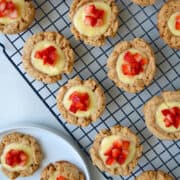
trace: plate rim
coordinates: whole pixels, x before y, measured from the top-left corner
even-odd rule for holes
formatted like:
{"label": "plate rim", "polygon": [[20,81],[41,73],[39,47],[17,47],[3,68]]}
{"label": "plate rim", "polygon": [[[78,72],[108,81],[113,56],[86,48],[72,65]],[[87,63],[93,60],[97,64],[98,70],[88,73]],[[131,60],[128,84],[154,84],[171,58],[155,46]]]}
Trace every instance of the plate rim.
{"label": "plate rim", "polygon": [[[71,138],[69,142],[67,139],[71,137],[70,136],[64,137],[66,136],[62,134],[61,130],[59,130],[61,132],[57,132],[58,130],[53,128],[48,127],[43,125],[31,124],[25,124],[23,125],[14,125],[11,127],[4,127],[0,129],[0,134],[5,133],[9,131],[12,131],[18,129],[39,129],[39,130],[47,132],[56,136],[59,138],[63,139],[68,145],[70,145],[73,150],[78,154],[82,161],[85,168],[86,172],[84,172],[86,179],[87,180],[91,180],[91,177],[89,169],[87,165],[87,159],[86,161],[85,157],[80,150],[76,144],[73,145],[74,141],[73,142]],[[1,139],[1,135],[0,137]]]}

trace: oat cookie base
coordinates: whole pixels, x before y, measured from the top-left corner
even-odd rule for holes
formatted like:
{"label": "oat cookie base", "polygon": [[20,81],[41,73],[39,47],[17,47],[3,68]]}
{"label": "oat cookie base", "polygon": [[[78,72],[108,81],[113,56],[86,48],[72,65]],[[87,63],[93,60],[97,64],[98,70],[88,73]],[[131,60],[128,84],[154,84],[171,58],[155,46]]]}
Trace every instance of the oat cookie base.
{"label": "oat cookie base", "polygon": [[[71,30],[74,35],[77,41],[78,40],[83,40],[86,44],[94,46],[101,46],[105,44],[105,41],[107,37],[114,37],[118,30],[119,25],[118,14],[119,12],[114,0],[95,0],[97,1],[101,1],[106,3],[111,7],[112,13],[111,22],[109,22],[109,26],[106,32],[103,34],[99,36],[91,37],[86,36],[82,34],[78,31],[77,30],[73,24],[71,26]],[[73,21],[73,17],[79,8],[90,2],[94,2],[94,0],[74,0],[71,6],[69,16],[72,23]]]}
{"label": "oat cookie base", "polygon": [[5,135],[2,139],[0,143],[0,156],[2,155],[4,148],[8,145],[12,143],[20,143],[29,146],[33,149],[32,159],[32,163],[26,169],[19,171],[10,171],[3,167],[2,168],[2,172],[6,174],[10,179],[14,179],[20,176],[23,177],[32,175],[39,167],[41,162],[43,158],[43,155],[40,147],[36,140],[35,141],[34,137],[24,134],[19,133],[17,132],[13,132],[13,133]]}
{"label": "oat cookie base", "polygon": [[146,171],[141,174],[134,179],[137,180],[153,180],[151,179],[156,180],[174,180],[174,178],[167,173],[164,172],[159,170],[158,171],[154,171],[150,170],[148,171]]}
{"label": "oat cookie base", "polygon": [[[119,125],[117,125],[108,130],[103,130],[96,136],[93,144],[90,150],[90,153],[93,164],[97,166],[101,171],[105,171],[113,175],[120,175],[125,176],[130,175],[133,170],[137,164],[140,157],[141,157],[142,153],[142,147],[140,144],[138,137],[133,133],[126,127],[123,127]],[[136,145],[136,151],[134,159],[129,163],[125,166],[120,166],[115,168],[107,167],[101,159],[98,152],[102,141],[105,137],[113,135],[120,135],[118,134],[122,135],[122,134],[131,139]]]}
{"label": "oat cookie base", "polygon": [[155,0],[132,0],[133,2],[141,6],[148,6],[153,4],[157,1]]}
{"label": "oat cookie base", "polygon": [[41,179],[39,180],[49,180],[49,179],[54,173],[58,171],[59,172],[61,172],[61,175],[70,180],[85,180],[84,174],[73,164],[67,161],[59,161],[53,164],[52,163],[50,164],[46,167],[44,169],[41,174]]}
{"label": "oat cookie base", "polygon": [[180,138],[180,131],[174,132],[175,133],[170,132],[166,132],[159,127],[156,123],[156,119],[155,117],[156,111],[158,107],[161,103],[170,101],[175,102],[178,100],[180,100],[180,90],[176,90],[178,91],[167,91],[162,93],[162,96],[155,96],[151,99],[144,105],[143,110],[144,115],[146,124],[148,129],[157,137],[160,139],[171,140],[179,140]]}
{"label": "oat cookie base", "polygon": [[[61,114],[68,123],[73,124],[79,126],[86,126],[95,121],[99,118],[104,111],[106,102],[105,101],[105,96],[103,91],[100,85],[98,85],[96,81],[92,79],[86,80],[81,80],[81,79],[77,77],[73,79],[68,81],[68,82],[65,86],[61,87],[57,95],[57,106]],[[89,117],[77,117],[72,114],[64,107],[63,103],[63,99],[68,89],[74,86],[79,86],[77,85],[82,85],[87,87],[91,89],[97,96],[98,97],[97,102],[97,110]]]}
{"label": "oat cookie base", "polygon": [[17,21],[13,23],[11,23],[7,25],[5,25],[0,23],[0,32],[6,34],[16,34],[24,31],[25,30],[30,26],[33,21],[35,17],[35,9],[33,4],[31,0],[25,0],[25,5],[23,13],[21,18]]}
{"label": "oat cookie base", "polygon": [[[107,66],[109,70],[108,73],[108,77],[115,82],[116,85],[126,91],[132,93],[140,92],[142,90],[151,83],[155,75],[156,71],[156,65],[154,53],[152,49],[148,43],[142,39],[138,38],[135,39],[129,42],[127,41],[120,42],[120,43],[116,45],[113,51],[108,60]],[[147,66],[142,79],[138,79],[133,83],[135,84],[127,84],[119,80],[118,75],[116,70],[116,66],[118,59],[119,55],[130,48],[134,48],[139,50],[143,52],[147,55],[149,62]]]}
{"label": "oat cookie base", "polygon": [[161,9],[158,14],[158,26],[160,35],[163,40],[172,48],[180,49],[180,37],[173,34],[171,32],[169,29],[168,25],[168,21],[172,14],[177,13],[175,12],[180,12],[180,1],[178,0],[168,0]]}
{"label": "oat cookie base", "polygon": [[54,32],[41,32],[39,33],[38,33],[29,38],[25,44],[23,50],[23,54],[22,59],[24,68],[28,74],[37,80],[41,81],[45,83],[54,83],[59,80],[61,79],[62,75],[63,74],[61,74],[54,76],[50,76],[47,74],[41,72],[34,68],[34,67],[31,62],[31,56],[34,46],[38,43],[44,40],[46,40],[52,42],[62,49],[65,55],[65,60],[66,58],[64,69],[62,73],[71,73],[73,68],[74,60],[74,54],[69,42],[64,36],[58,33]]}

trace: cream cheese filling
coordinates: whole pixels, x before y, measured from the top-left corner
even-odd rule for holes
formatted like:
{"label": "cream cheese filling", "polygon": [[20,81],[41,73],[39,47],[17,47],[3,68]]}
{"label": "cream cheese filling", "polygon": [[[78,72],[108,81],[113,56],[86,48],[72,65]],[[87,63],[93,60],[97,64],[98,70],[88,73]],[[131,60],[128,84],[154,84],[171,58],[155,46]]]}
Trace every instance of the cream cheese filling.
{"label": "cream cheese filling", "polygon": [[141,79],[142,79],[144,75],[143,72],[139,74],[134,76],[130,76],[124,75],[123,71],[122,73],[122,68],[121,68],[124,63],[125,63],[124,58],[124,57],[127,52],[128,51],[129,51],[134,54],[137,53],[141,54],[144,58],[148,59],[145,54],[138,50],[134,48],[132,48],[120,54],[117,61],[116,66],[116,71],[118,75],[119,80],[123,82],[124,83],[128,84],[132,84],[136,81],[134,80]]}
{"label": "cream cheese filling", "polygon": [[20,20],[18,19],[22,17],[22,16],[25,4],[25,1],[23,0],[12,0],[12,1],[16,6],[18,9],[18,17],[13,19],[8,17],[0,17],[0,23],[2,24],[6,24],[4,25],[10,24],[17,21],[18,20]]}
{"label": "cream cheese filling", "polygon": [[90,103],[89,107],[87,111],[77,111],[76,113],[72,113],[74,116],[81,117],[88,117],[92,115],[97,109],[97,97],[95,93],[89,88],[85,86],[83,86],[79,85],[81,86],[76,86],[72,87],[69,89],[68,90],[64,97],[63,101],[64,107],[71,113],[70,111],[69,111],[70,105],[71,107],[72,102],[69,98],[72,93],[76,91],[79,92],[84,93],[88,93],[90,98]]}
{"label": "cream cheese filling", "polygon": [[177,35],[175,36],[180,36],[180,30],[178,30],[174,27],[176,27],[176,16],[179,15],[180,15],[180,12],[179,12],[172,14],[168,21],[168,26],[172,34]]}
{"label": "cream cheese filling", "polygon": [[[65,65],[65,55],[63,51],[55,44],[51,42],[45,40],[38,43],[37,43],[32,52],[31,57],[31,62],[34,67],[39,71],[48,75],[51,76],[59,75],[62,72]],[[56,62],[56,64],[52,65],[45,64],[44,66],[43,61],[42,59],[35,58],[35,53],[40,50],[42,50],[50,46],[54,46],[55,47],[59,57]]]}
{"label": "cream cheese filling", "polygon": [[[3,153],[1,157],[1,163],[3,167],[10,171],[18,171],[26,169],[32,162],[32,149],[28,146],[23,144],[13,143],[8,145],[4,148],[4,149]],[[7,153],[11,150],[13,149],[16,150],[21,150],[23,151],[28,155],[29,159],[26,165],[24,166],[18,166],[18,165],[14,167],[12,167],[6,164],[6,160],[5,158]]]}
{"label": "cream cheese filling", "polygon": [[162,129],[167,132],[176,132],[180,130],[180,127],[176,129],[174,126],[166,127],[164,121],[164,116],[161,111],[165,109],[168,109],[176,106],[179,107],[180,107],[180,102],[165,102],[167,103],[163,103],[157,108],[156,115],[156,122],[158,126]]}
{"label": "cream cheese filling", "polygon": [[[111,16],[111,8],[107,3],[101,2],[92,2],[94,3],[89,3],[84,6],[80,7],[77,11],[73,19],[73,23],[76,28],[80,33],[89,37],[98,36],[104,34],[108,28],[110,24]],[[90,5],[93,4],[97,7],[95,8],[101,9],[105,11],[104,20],[104,24],[102,26],[98,27],[93,27],[85,25],[84,21],[85,17],[85,12],[84,10],[86,6]]]}
{"label": "cream cheese filling", "polygon": [[121,165],[116,162],[112,165],[110,165],[110,167],[114,167],[125,166],[132,161],[134,157],[136,152],[135,143],[128,139],[127,138],[126,136],[118,135],[113,135],[106,137],[102,140],[99,151],[99,155],[103,161],[106,166],[109,166],[105,164],[106,160],[107,160],[107,156],[103,155],[112,147],[113,142],[117,141],[118,140],[125,140],[130,141],[129,153],[127,158],[123,165]]}

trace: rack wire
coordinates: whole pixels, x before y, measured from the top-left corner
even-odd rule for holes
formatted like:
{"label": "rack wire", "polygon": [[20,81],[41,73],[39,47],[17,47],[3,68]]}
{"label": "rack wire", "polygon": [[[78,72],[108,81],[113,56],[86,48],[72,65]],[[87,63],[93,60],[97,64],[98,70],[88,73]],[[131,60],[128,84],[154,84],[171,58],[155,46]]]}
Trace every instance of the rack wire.
{"label": "rack wire", "polygon": [[[70,31],[70,22],[68,16],[69,8],[73,0],[60,1],[54,0],[47,1],[45,0],[33,0],[37,11],[35,20],[30,29],[18,35],[4,36],[0,37],[0,45],[3,49],[4,53],[12,64],[59,122],[79,145],[84,152],[89,156],[88,150],[93,142],[95,136],[101,129],[108,128],[116,124],[120,124],[128,127],[138,135],[144,148],[142,157],[139,162],[137,167],[129,177],[123,177],[121,176],[113,177],[106,173],[102,172],[106,179],[126,179],[130,180],[145,170],[152,169],[161,169],[173,175],[176,179],[180,179],[180,141],[161,141],[154,137],[147,129],[144,123],[143,116],[141,110],[144,103],[153,96],[159,94],[164,90],[174,90],[180,88],[180,52],[170,48],[160,39],[156,24],[156,15],[165,0],[159,0],[154,6],[142,8],[134,4],[129,0],[116,0],[117,4],[120,10],[119,17],[121,23],[116,38],[108,39],[105,46],[98,48],[91,47],[86,45],[80,41],[76,41]],[[63,80],[51,85],[44,84],[33,79],[27,75],[22,66],[21,56],[24,43],[29,36],[41,31],[56,31],[62,33],[71,43],[75,53],[75,63],[73,72],[70,76],[64,75]],[[115,45],[122,40],[129,40],[136,37],[142,37],[149,42],[153,48],[156,56],[158,70],[155,78],[152,84],[141,92],[136,94],[129,94],[120,90],[114,85],[112,81],[107,78],[107,70],[106,65],[107,59]],[[56,104],[56,94],[59,88],[65,84],[70,79],[78,75],[83,79],[93,78],[99,82],[104,89],[106,95],[107,101],[106,111],[98,121],[84,128],[75,127],[66,123],[57,109]]]}

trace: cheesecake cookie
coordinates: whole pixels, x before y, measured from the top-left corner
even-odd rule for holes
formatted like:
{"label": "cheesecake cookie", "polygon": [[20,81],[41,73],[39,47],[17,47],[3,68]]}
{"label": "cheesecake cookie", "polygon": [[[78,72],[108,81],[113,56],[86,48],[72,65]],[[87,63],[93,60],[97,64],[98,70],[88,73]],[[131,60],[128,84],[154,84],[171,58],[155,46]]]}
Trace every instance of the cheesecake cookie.
{"label": "cheesecake cookie", "polygon": [[21,177],[29,176],[33,174],[39,167],[43,157],[42,152],[40,146],[34,137],[24,134],[16,132],[15,132],[8,134],[3,137],[2,138],[0,142],[0,158],[2,170],[2,172],[6,174],[10,179],[14,179],[20,176]]}
{"label": "cheesecake cookie", "polygon": [[35,17],[35,9],[31,0],[0,0],[0,33],[9,34],[14,34],[19,33],[27,29],[31,24]]}
{"label": "cheesecake cookie", "polygon": [[68,82],[65,86],[61,87],[58,93],[57,98],[57,105],[59,110],[61,114],[68,123],[73,124],[79,126],[86,126],[95,121],[101,116],[104,111],[105,107],[105,96],[103,91],[101,87],[95,80],[91,79],[85,80],[81,80],[80,78],[76,77]]}
{"label": "cheesecake cookie", "polygon": [[85,180],[85,177],[83,173],[73,164],[67,161],[59,161],[52,164],[52,163],[45,167],[41,174],[41,176],[40,180],[72,180]]}
{"label": "cheesecake cookie", "polygon": [[166,2],[161,9],[158,15],[158,26],[161,38],[171,47],[173,48],[180,49],[180,0],[170,0]]}
{"label": "cheesecake cookie", "polygon": [[93,164],[97,166],[100,170],[107,172],[113,175],[118,175],[125,176],[130,175],[133,170],[136,166],[140,157],[141,157],[142,153],[142,147],[140,144],[138,137],[126,127],[123,127],[119,125],[117,125],[108,130],[102,130],[96,137],[92,146],[90,150],[90,153]]}
{"label": "cheesecake cookie", "polygon": [[167,173],[164,172],[159,170],[158,171],[154,171],[151,170],[147,171],[146,171],[141,174],[134,179],[137,180],[175,180],[174,178]]}
{"label": "cheesecake cookie", "polygon": [[86,44],[94,46],[101,46],[105,44],[105,41],[107,37],[111,37],[115,36],[118,30],[119,23],[118,18],[118,9],[116,5],[114,0],[74,0],[70,9],[70,19],[72,23],[71,28],[71,30],[77,40],[81,40],[85,42]]}
{"label": "cheesecake cookie", "polygon": [[142,90],[152,82],[154,75],[155,77],[156,67],[155,58],[154,53],[152,49],[149,44],[142,39],[138,38],[137,38],[133,40],[128,42],[129,41],[123,41],[116,45],[113,51],[108,60],[107,67],[108,65],[108,77],[115,82],[116,85],[126,91],[131,93],[135,93],[140,91]]}
{"label": "cheesecake cookie", "polygon": [[157,1],[155,0],[132,0],[133,2],[141,6],[147,6],[152,5]]}
{"label": "cheesecake cookie", "polygon": [[74,60],[74,54],[69,42],[68,41],[64,36],[58,33],[54,32],[41,32],[39,33],[34,35],[28,39],[24,46],[23,51],[23,65],[27,73],[37,80],[39,80],[45,83],[53,83],[61,79],[63,73],[71,73],[73,68]]}
{"label": "cheesecake cookie", "polygon": [[148,129],[156,136],[160,139],[173,140],[179,140],[180,138],[180,90],[176,90],[178,91],[167,91],[162,93],[162,96],[155,96],[146,103],[143,109],[146,124]]}

